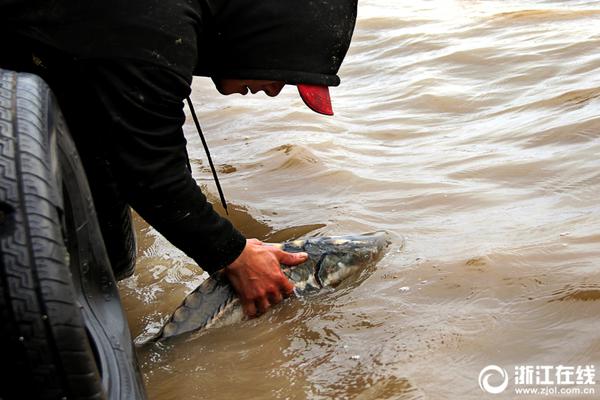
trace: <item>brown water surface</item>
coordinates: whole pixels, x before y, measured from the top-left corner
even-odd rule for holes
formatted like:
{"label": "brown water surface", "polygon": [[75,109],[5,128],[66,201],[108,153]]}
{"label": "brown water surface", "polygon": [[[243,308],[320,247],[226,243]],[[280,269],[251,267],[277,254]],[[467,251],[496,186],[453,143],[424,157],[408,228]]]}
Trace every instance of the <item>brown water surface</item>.
{"label": "brown water surface", "polygon": [[[471,0],[400,1],[360,0],[358,24],[350,53],[340,72],[342,86],[332,89],[336,117],[327,119],[305,109],[294,87],[286,87],[279,98],[220,96],[208,80],[195,80],[193,97],[232,209],[231,218],[247,236],[279,241],[315,233],[333,235],[387,229],[395,240],[388,254],[366,280],[307,300],[290,300],[258,319],[208,331],[203,335],[139,349],[139,356],[151,399],[453,399],[514,398],[509,389],[500,396],[485,395],[478,386],[478,374],[485,365],[496,364],[513,373],[515,365],[600,365],[600,2],[572,0],[551,1]],[[134,336],[153,331],[203,278],[200,269],[140,221],[140,252],[136,275],[120,284]],[[185,127],[195,176],[214,200],[216,192],[199,139],[190,120]]]}

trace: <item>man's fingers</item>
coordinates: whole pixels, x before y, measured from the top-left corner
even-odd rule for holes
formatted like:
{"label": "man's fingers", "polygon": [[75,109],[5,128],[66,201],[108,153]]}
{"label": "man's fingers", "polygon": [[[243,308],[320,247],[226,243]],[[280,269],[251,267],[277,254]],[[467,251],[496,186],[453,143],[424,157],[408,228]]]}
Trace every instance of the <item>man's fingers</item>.
{"label": "man's fingers", "polygon": [[305,261],[306,261],[308,257],[307,253],[303,252],[296,253],[292,253],[280,251],[278,255],[279,262],[282,264],[292,266],[300,264]]}
{"label": "man's fingers", "polygon": [[269,300],[271,304],[271,305],[275,305],[279,303],[283,300],[283,296],[281,292],[277,290],[271,293],[269,293]]}
{"label": "man's fingers", "polygon": [[247,301],[249,302],[245,302],[241,305],[243,305],[244,312],[249,318],[253,318],[257,316],[257,310],[254,302],[252,301]]}
{"label": "man's fingers", "polygon": [[248,239],[247,244],[242,253],[233,263],[226,267],[227,276],[239,297],[246,315],[251,318],[264,313],[272,306],[282,301],[284,297],[290,296],[293,292],[294,285],[286,277],[280,268],[280,264],[297,265],[305,261],[308,257],[306,253],[287,253],[276,247],[264,246],[258,239]]}
{"label": "man's fingers", "polygon": [[266,297],[264,297],[257,300],[258,311],[260,314],[264,314],[270,307],[271,305],[268,298]]}
{"label": "man's fingers", "polygon": [[286,297],[287,297],[291,296],[294,292],[294,286],[287,278],[282,281],[282,282],[280,286],[282,295]]}
{"label": "man's fingers", "polygon": [[[280,292],[283,297],[290,297],[294,292],[294,283],[291,282],[283,272],[280,268],[279,273],[280,273],[279,288]],[[304,261],[299,261],[301,262],[305,261],[308,256],[304,253],[283,253],[288,254],[295,255],[300,254],[300,257]],[[302,257],[303,254],[307,256],[306,257]],[[293,265],[292,263],[287,265]]]}

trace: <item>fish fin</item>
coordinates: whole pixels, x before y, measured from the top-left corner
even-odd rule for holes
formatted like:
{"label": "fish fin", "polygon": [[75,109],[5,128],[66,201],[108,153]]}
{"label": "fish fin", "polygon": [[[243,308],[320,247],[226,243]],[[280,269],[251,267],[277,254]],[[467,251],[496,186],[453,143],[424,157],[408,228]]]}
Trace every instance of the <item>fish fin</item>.
{"label": "fish fin", "polygon": [[220,271],[205,279],[195,290],[188,294],[181,304],[174,312],[158,334],[155,340],[161,340],[184,333],[193,331],[197,331],[207,326],[235,297],[235,293],[228,281],[224,277]]}

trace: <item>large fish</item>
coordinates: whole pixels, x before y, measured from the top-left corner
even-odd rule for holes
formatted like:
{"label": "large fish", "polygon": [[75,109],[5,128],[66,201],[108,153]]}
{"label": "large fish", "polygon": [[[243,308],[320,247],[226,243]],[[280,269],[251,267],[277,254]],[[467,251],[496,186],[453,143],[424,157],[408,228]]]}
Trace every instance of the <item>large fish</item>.
{"label": "large fish", "polygon": [[[382,256],[390,242],[386,232],[375,232],[359,235],[328,237],[317,237],[278,244],[268,244],[280,248],[288,252],[307,252],[308,260],[299,265],[291,267],[282,265],[282,271],[295,286],[295,294],[301,296],[328,287],[335,286],[345,279],[377,262]],[[218,272],[205,280],[201,285],[188,295],[162,328],[150,341],[161,340],[185,333],[200,330],[218,324],[223,324],[223,321],[241,320],[243,316],[242,308],[238,298],[230,284],[222,273]]]}

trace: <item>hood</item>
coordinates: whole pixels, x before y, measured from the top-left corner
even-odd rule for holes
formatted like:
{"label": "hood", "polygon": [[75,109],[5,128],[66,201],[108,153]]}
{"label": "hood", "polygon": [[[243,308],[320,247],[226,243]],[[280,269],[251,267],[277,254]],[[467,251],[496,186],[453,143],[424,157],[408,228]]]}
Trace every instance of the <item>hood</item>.
{"label": "hood", "polygon": [[337,73],[349,47],[356,20],[357,0],[209,0],[210,15],[204,20],[205,31],[199,36],[199,60],[194,74],[216,78],[280,80],[290,84],[306,84],[336,86],[341,82]]}

